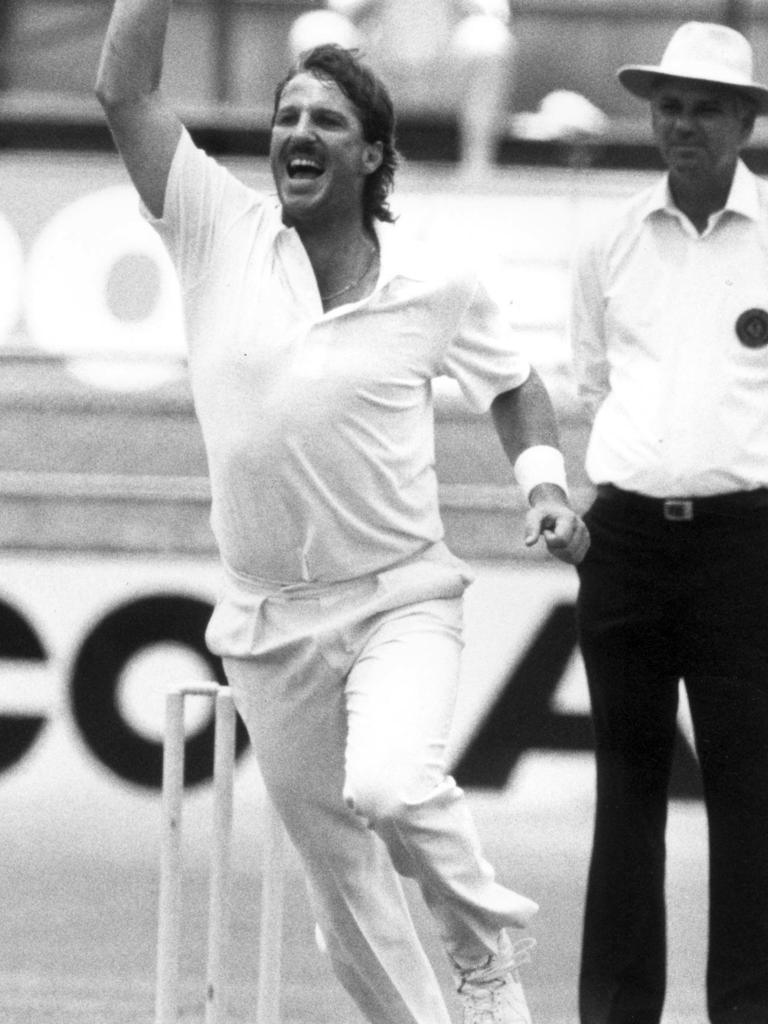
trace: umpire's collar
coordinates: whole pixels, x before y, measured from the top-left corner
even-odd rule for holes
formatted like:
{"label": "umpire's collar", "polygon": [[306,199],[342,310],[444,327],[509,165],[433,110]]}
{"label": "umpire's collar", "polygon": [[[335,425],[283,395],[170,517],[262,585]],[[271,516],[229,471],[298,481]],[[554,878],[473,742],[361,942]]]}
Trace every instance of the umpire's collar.
{"label": "umpire's collar", "polygon": [[[737,164],[728,198],[723,210],[715,212],[710,219],[710,228],[726,211],[752,220],[758,220],[760,213],[760,206],[756,179],[740,159]],[[650,192],[647,204],[643,214],[643,220],[659,213],[667,214],[679,219],[684,216],[674,202],[669,186],[668,175],[664,175]]]}

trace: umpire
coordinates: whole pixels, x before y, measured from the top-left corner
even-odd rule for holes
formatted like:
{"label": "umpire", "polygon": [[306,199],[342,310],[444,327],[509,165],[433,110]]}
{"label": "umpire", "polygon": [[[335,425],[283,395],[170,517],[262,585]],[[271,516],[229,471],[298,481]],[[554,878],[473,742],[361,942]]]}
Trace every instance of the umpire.
{"label": "umpire", "polygon": [[577,260],[573,294],[572,335],[580,392],[594,415],[586,466],[598,494],[586,518],[593,542],[580,570],[579,625],[592,705],[597,757],[597,809],[585,915],[580,986],[581,1024],[659,1024],[665,994],[666,936],[664,891],[666,818],[680,679],[687,688],[709,824],[709,947],[706,985],[711,1024],[766,1024],[768,1020],[768,188],[739,159],[758,115],[768,113],[768,88],[754,82],[751,46],[741,34],[723,25],[691,22],[676,30],[658,66],[625,66],[618,73],[622,86],[650,104],[654,136],[667,170],[665,177],[626,203],[619,217],[597,231]]}

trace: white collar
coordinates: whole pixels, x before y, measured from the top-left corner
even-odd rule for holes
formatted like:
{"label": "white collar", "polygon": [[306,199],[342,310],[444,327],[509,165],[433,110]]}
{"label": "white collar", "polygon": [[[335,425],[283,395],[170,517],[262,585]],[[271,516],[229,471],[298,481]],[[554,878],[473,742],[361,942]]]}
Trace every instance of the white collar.
{"label": "white collar", "polygon": [[[740,159],[737,164],[727,201],[723,209],[712,214],[710,218],[710,226],[726,212],[732,213],[757,221],[760,215],[760,209],[757,183],[755,177]],[[657,213],[664,213],[678,218],[685,217],[674,202],[669,185],[669,175],[664,175],[650,191],[643,213],[643,220]]]}

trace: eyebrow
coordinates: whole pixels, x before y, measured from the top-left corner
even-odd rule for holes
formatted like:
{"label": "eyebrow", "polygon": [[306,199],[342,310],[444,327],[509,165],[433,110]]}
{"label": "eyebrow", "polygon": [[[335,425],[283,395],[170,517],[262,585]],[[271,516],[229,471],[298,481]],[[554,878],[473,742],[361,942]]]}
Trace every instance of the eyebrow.
{"label": "eyebrow", "polygon": [[[703,96],[691,100],[692,109],[707,108],[722,110],[728,109],[730,103],[726,97],[716,96]],[[672,104],[681,105],[685,104],[687,101],[686,97],[675,94],[660,93],[654,97],[654,102],[658,105]]]}
{"label": "eyebrow", "polygon": [[[678,90],[671,86],[658,85],[654,91],[653,96],[656,98],[665,98],[684,99],[692,96],[688,90]],[[716,92],[706,92],[695,97],[693,97],[696,102],[727,102],[730,98],[727,94],[718,91]]]}
{"label": "eyebrow", "polygon": [[[308,106],[312,113],[332,116],[347,120],[350,118],[348,113],[335,107],[328,106],[321,104],[310,103]],[[276,109],[276,114],[285,111],[291,112],[302,109],[302,104],[295,102],[288,101],[284,103],[280,101]]]}

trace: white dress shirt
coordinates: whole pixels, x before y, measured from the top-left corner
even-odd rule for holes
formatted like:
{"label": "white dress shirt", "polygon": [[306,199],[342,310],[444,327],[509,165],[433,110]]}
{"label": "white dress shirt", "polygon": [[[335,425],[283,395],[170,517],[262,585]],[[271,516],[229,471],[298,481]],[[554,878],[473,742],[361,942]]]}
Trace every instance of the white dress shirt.
{"label": "white dress shirt", "polygon": [[184,298],[193,395],[207,450],[212,494],[212,525],[225,564],[238,576],[282,584],[310,581],[334,582],[372,573],[412,557],[443,538],[434,461],[432,379],[443,374],[455,378],[474,408],[484,411],[498,394],[525,382],[531,367],[514,341],[508,319],[471,269],[447,267],[441,256],[403,245],[399,226],[380,225],[381,273],[371,296],[324,313],[311,263],[296,231],[283,225],[277,198],[255,193],[195,146],[185,131],[173,160],[162,220],[154,222],[178,267]]}
{"label": "white dress shirt", "polygon": [[[666,177],[628,202],[619,216],[598,230],[577,258],[572,298],[571,335],[579,392],[595,418],[585,465],[591,480],[656,497],[711,495],[751,489],[768,484],[768,186],[739,162],[725,209],[713,215],[702,235],[673,204]],[[748,343],[738,337],[737,321],[750,310],[741,332]]]}

